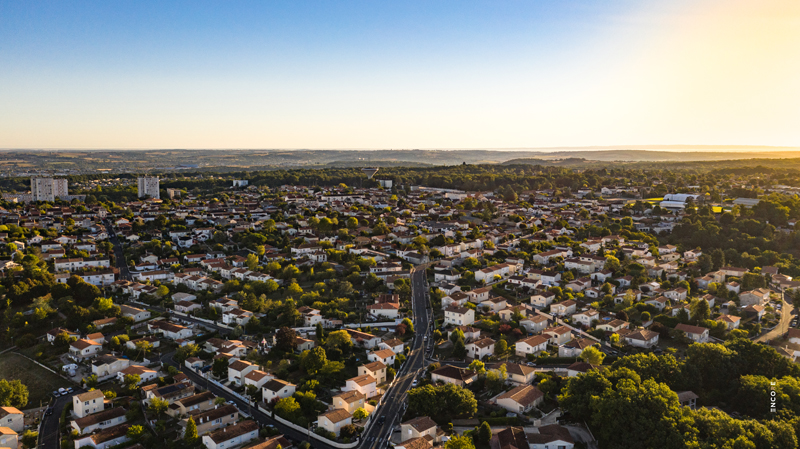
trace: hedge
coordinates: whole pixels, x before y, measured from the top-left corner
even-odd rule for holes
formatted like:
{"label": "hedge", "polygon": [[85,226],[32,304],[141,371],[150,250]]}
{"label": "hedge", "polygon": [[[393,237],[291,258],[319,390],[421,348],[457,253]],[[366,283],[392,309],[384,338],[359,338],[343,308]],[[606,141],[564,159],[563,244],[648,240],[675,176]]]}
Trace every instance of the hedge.
{"label": "hedge", "polygon": [[487,422],[491,426],[518,426],[522,425],[520,418],[516,417],[496,417],[492,418],[480,418],[479,421],[480,423]]}

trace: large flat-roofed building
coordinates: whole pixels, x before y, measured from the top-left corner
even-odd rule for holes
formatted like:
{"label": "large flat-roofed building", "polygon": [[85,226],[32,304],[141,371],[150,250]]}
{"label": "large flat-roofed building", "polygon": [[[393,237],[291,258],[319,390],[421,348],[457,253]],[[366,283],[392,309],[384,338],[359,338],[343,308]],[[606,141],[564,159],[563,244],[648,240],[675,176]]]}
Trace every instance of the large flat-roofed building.
{"label": "large flat-roofed building", "polygon": [[154,199],[160,199],[160,182],[158,177],[138,177],[138,197],[141,198],[148,196]]}
{"label": "large flat-roofed building", "polygon": [[68,184],[66,179],[47,178],[41,177],[31,178],[31,192],[33,201],[54,201],[56,198],[68,196]]}

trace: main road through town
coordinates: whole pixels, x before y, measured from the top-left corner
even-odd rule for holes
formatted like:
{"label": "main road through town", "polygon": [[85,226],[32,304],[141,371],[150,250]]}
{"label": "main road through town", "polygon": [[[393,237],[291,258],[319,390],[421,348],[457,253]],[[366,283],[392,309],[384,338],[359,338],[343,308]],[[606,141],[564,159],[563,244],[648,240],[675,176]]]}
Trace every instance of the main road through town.
{"label": "main road through town", "polygon": [[394,427],[402,417],[405,411],[407,392],[411,387],[414,380],[425,367],[425,356],[432,343],[430,338],[431,328],[430,324],[431,312],[425,270],[423,266],[414,269],[411,274],[412,304],[415,332],[406,361],[401,369],[397,374],[396,380],[391,388],[386,391],[382,404],[376,411],[378,421],[382,418],[386,420],[382,425],[378,425],[376,421],[362,436],[360,448],[365,449],[376,449],[387,446]]}

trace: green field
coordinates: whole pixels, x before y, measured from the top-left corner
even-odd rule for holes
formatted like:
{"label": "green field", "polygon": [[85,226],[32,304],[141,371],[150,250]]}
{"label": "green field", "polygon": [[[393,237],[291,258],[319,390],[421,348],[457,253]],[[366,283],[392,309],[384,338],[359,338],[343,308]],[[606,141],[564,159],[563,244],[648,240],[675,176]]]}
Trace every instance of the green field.
{"label": "green field", "polygon": [[69,382],[45,369],[31,361],[19,355],[10,353],[0,355],[0,378],[8,380],[20,380],[28,387],[29,393],[29,401],[26,408],[32,408],[39,407],[40,401],[42,405],[46,405],[50,398],[52,391],[56,390],[61,387],[68,387],[72,385]]}

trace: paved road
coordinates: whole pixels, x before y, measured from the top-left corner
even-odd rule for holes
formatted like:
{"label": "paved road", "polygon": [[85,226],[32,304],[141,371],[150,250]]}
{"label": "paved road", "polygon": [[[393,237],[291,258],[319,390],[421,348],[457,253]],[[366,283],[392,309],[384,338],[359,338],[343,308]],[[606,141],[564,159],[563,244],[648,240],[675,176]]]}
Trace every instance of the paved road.
{"label": "paved road", "polygon": [[407,360],[397,376],[397,380],[392,388],[386,392],[384,403],[375,413],[380,417],[385,417],[385,423],[381,425],[373,425],[362,437],[361,449],[374,449],[386,447],[394,426],[401,419],[405,411],[407,392],[411,387],[414,379],[425,367],[425,354],[430,348],[432,344],[432,339],[428,338],[431,332],[430,327],[430,302],[428,296],[428,290],[424,267],[419,267],[412,272],[411,276],[412,298],[412,305],[414,318],[415,334]]}
{"label": "paved road", "polygon": [[761,335],[754,340],[758,342],[767,342],[783,336],[788,330],[792,317],[793,306],[790,302],[782,290],[781,292],[783,302],[780,321],[776,327],[768,332]]}
{"label": "paved road", "polygon": [[60,445],[58,434],[58,427],[61,414],[65,406],[72,401],[72,396],[85,392],[84,390],[76,387],[75,390],[71,395],[55,398],[55,402],[51,404],[53,411],[52,415],[42,417],[41,433],[38,444],[42,449],[58,449]]}
{"label": "paved road", "polygon": [[114,245],[115,261],[115,265],[119,270],[119,280],[132,280],[132,279],[123,251],[122,246],[117,234],[113,229],[110,222],[107,218],[104,223],[110,235],[108,240]]}

